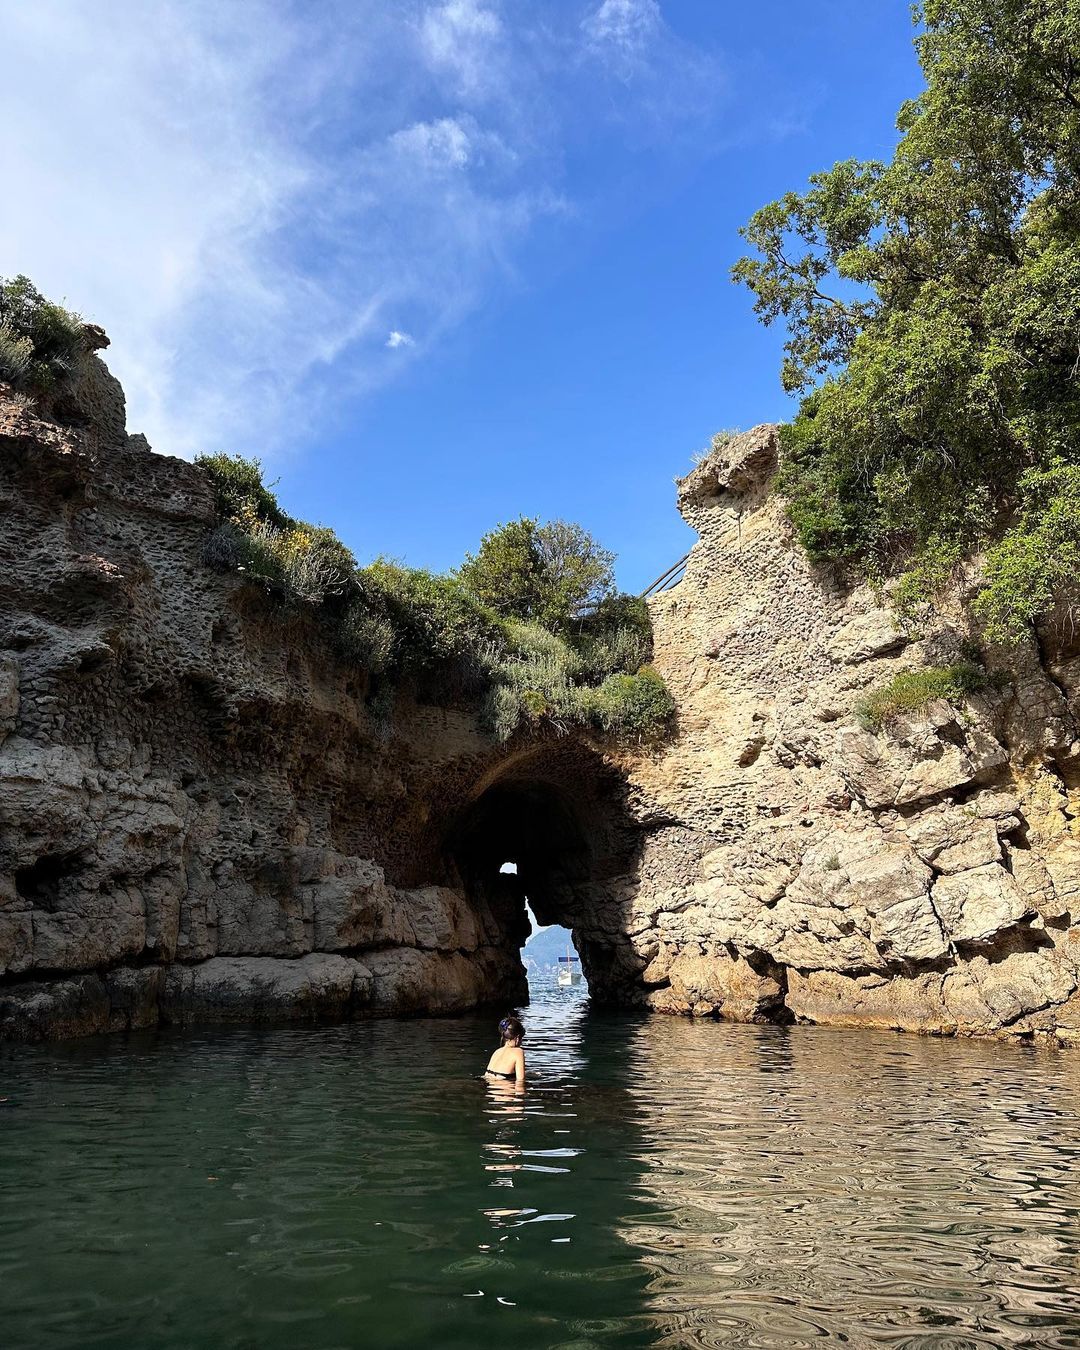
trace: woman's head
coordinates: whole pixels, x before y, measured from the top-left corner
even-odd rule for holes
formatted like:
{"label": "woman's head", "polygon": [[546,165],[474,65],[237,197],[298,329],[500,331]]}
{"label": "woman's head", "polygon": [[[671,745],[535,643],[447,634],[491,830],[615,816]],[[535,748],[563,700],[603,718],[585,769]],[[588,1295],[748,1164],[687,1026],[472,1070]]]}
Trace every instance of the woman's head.
{"label": "woman's head", "polygon": [[516,1045],[520,1043],[524,1037],[525,1032],[522,1024],[516,1016],[511,1015],[504,1018],[499,1024],[499,1033],[504,1044]]}

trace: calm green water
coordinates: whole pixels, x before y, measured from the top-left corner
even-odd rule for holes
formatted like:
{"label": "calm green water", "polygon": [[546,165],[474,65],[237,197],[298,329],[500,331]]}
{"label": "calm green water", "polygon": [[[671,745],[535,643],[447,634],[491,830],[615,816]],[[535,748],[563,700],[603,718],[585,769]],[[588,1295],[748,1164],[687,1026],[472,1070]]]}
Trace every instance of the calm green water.
{"label": "calm green water", "polygon": [[5,1347],[453,1347],[808,1346],[826,1340],[901,1347],[1080,1346],[1080,1056],[881,1035],[587,1015],[580,991],[555,991],[527,1012],[531,1080],[523,1096],[476,1081],[494,1039],[486,1019],[367,1023],[338,1028],[121,1038],[1,1052],[0,1125],[0,1343]]}

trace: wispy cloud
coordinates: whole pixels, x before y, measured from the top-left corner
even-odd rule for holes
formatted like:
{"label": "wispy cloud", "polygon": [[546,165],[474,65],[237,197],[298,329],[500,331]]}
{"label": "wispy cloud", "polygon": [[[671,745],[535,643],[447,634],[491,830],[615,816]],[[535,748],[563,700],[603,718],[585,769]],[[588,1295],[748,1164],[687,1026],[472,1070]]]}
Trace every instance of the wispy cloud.
{"label": "wispy cloud", "polygon": [[433,5],[424,12],[419,28],[426,55],[433,68],[450,77],[458,94],[468,98],[484,97],[502,91],[506,59],[503,22],[494,9],[475,0],[447,0],[447,2]]}
{"label": "wispy cloud", "polygon": [[679,37],[667,23],[658,0],[593,0],[580,25],[586,55],[610,81],[622,85],[629,97],[612,111],[623,123],[637,123],[641,131],[667,134],[689,124],[699,130],[702,119],[710,119],[722,104],[728,79],[716,55],[701,49]]}
{"label": "wispy cloud", "polygon": [[582,17],[580,0],[555,0],[540,24],[496,0],[325,0],[301,6],[278,0],[224,6],[212,0],[113,0],[97,9],[73,0],[0,0],[6,72],[0,87],[0,176],[7,198],[0,220],[0,272],[25,271],[45,290],[105,325],[115,339],[108,360],[127,388],[132,421],[160,450],[188,454],[208,448],[256,449],[264,455],[309,436],[331,399],[376,388],[401,368],[390,352],[414,344],[422,351],[514,272],[517,245],[539,222],[567,210],[560,138],[585,134],[574,118],[574,83],[590,60],[635,87],[625,106],[655,115],[658,85],[697,57],[667,30],[656,0],[605,0]]}
{"label": "wispy cloud", "polygon": [[602,0],[601,4],[582,20],[582,29],[593,52],[624,76],[634,73],[647,65],[650,48],[663,33],[664,25],[658,0]]}

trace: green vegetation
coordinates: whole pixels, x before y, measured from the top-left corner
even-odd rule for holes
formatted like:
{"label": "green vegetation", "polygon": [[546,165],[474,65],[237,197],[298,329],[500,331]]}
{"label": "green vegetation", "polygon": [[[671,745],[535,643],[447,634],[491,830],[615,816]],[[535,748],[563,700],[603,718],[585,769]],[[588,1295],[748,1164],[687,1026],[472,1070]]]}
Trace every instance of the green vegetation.
{"label": "green vegetation", "polygon": [[[546,722],[564,730],[576,725],[588,727],[619,740],[640,742],[653,738],[670,726],[675,706],[660,676],[640,659],[644,651],[637,634],[629,637],[626,629],[612,629],[607,639],[572,643],[539,625],[511,623],[506,626],[507,645],[493,664],[485,712],[486,721],[499,739],[506,739],[519,725]],[[610,648],[626,647],[625,668],[611,670]],[[603,657],[598,660],[598,647],[608,643]]]}
{"label": "green vegetation", "polygon": [[643,742],[664,734],[675,710],[662,679],[647,664],[651,654],[651,630],[645,602],[614,592],[611,557],[580,526],[521,519],[492,531],[457,573],[442,576],[381,558],[363,569],[330,530],[295,520],[282,511],[257,462],[218,453],[196,459],[213,483],[221,523],[207,541],[206,558],[214,567],[243,573],[284,606],[299,606],[319,614],[338,653],[376,679],[373,699],[385,715],[396,688],[408,683],[422,696],[479,703],[491,734],[504,741],[522,727],[588,728],[613,740]]}
{"label": "green vegetation", "polygon": [[614,596],[614,556],[600,546],[580,525],[559,520],[541,525],[536,519],[522,518],[494,529],[482,539],[477,555],[467,555],[457,574],[464,586],[480,601],[504,617],[541,624],[557,632],[565,632],[588,611]]}
{"label": "green vegetation", "polygon": [[992,684],[992,679],[983,667],[973,662],[964,661],[947,667],[929,667],[918,670],[900,672],[884,685],[871,689],[856,709],[858,718],[865,729],[877,732],[904,713],[921,711],[935,700],[961,701],[968,695],[982,691]]}
{"label": "green vegetation", "polygon": [[260,461],[219,453],[211,455],[197,456],[195,461],[208,473],[214,486],[218,513],[225,520],[238,520],[249,516],[280,529],[285,529],[291,521],[279,507],[271,487],[263,485],[263,471]]}
{"label": "green vegetation", "polygon": [[46,300],[24,275],[10,279],[0,278],[0,378],[21,392],[36,396],[62,392],[74,382],[84,353],[81,318]]}
{"label": "green vegetation", "polygon": [[873,577],[906,572],[899,596],[902,607],[925,605],[963,555],[987,548],[989,585],[979,607],[995,640],[1016,640],[1054,607],[1067,583],[1076,584],[1077,478],[1080,467],[1080,0],[927,0],[913,11],[922,28],[915,42],[928,87],[899,111],[897,148],[889,163],[845,161],[813,177],[805,194],[790,193],[756,213],[743,232],[757,254],[740,260],[733,275],[752,290],[761,320],[788,326],[783,385],[805,395],[795,421],[782,430],[783,459],[776,486],[788,497],[790,517],[809,556]]}
{"label": "green vegetation", "polygon": [[1039,617],[1048,613],[1063,596],[1075,591],[1080,573],[1080,465],[1058,465],[1046,471],[1031,470],[1018,480],[1023,508],[1019,520],[989,552],[986,567],[987,585],[974,604],[976,611],[984,621],[986,634],[993,641],[1019,641]]}

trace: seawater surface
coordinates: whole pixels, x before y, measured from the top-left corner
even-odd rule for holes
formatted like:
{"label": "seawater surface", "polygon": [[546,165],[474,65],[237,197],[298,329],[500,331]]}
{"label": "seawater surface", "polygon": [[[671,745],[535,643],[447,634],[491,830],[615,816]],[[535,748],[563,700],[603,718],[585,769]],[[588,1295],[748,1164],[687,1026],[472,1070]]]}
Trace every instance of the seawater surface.
{"label": "seawater surface", "polygon": [[0,1344],[6,1347],[244,1347],[512,1347],[751,1346],[1080,1347],[1080,1055],[812,1028],[734,1026],[591,1014],[579,990],[548,989],[526,1012],[530,1079],[524,1094],[477,1079],[494,1041],[490,1018],[373,1022],[326,1028],[149,1035],[4,1050],[0,1065]]}

